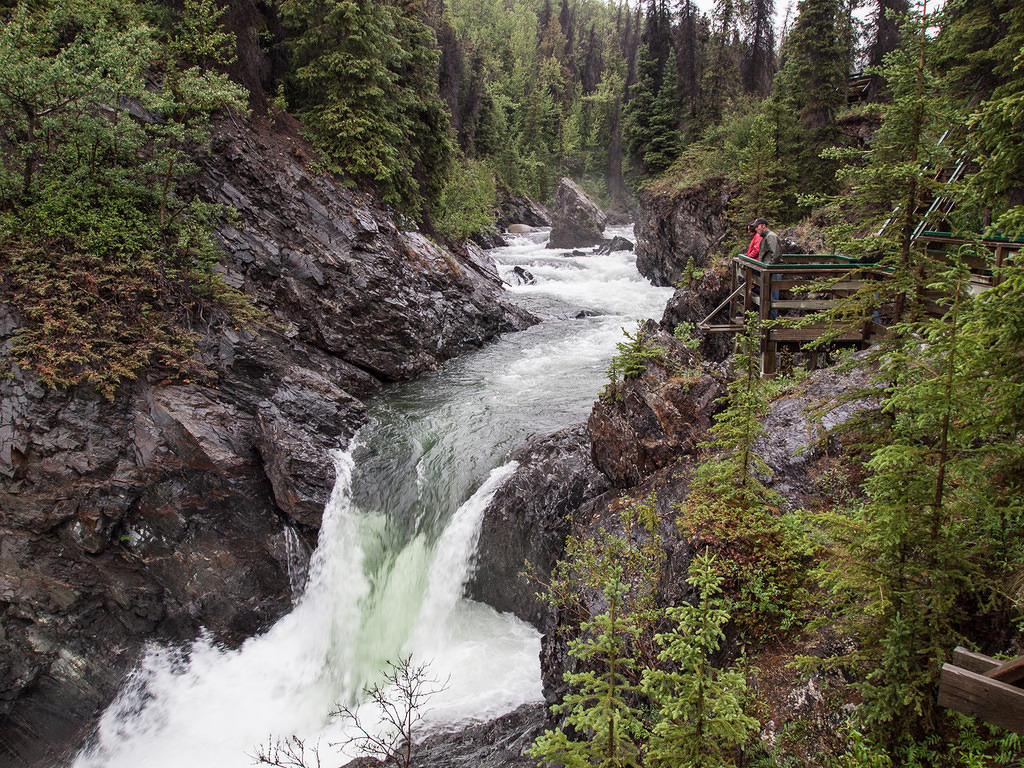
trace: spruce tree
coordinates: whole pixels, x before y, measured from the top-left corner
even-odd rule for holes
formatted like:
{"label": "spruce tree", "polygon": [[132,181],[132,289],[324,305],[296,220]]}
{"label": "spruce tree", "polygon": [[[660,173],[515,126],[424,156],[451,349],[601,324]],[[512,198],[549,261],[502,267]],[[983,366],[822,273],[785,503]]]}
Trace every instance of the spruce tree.
{"label": "spruce tree", "polygon": [[724,628],[730,617],[721,594],[721,577],[717,572],[713,556],[706,550],[690,564],[688,581],[697,591],[696,603],[666,608],[665,617],[675,624],[673,628],[655,638],[661,649],[659,659],[665,666],[644,669],[642,687],[655,706],[655,724],[651,731],[647,749],[647,765],[668,768],[730,768],[736,765],[731,753],[743,746],[756,730],[757,720],[745,713],[748,692],[745,676],[738,670],[716,668],[712,661],[725,637]]}
{"label": "spruce tree", "polygon": [[366,0],[282,0],[280,14],[292,33],[289,42],[295,66],[289,102],[297,107],[314,142],[325,154],[328,166],[354,178],[375,183],[383,198],[402,210],[422,218],[437,199],[449,168],[453,148],[448,126],[448,113],[437,91],[438,53],[434,34],[422,19],[419,3],[373,2]]}
{"label": "spruce tree", "polygon": [[780,154],[795,159],[794,181],[800,192],[807,194],[832,189],[835,166],[820,161],[819,152],[835,144],[838,137],[836,117],[840,109],[845,106],[846,80],[850,68],[848,18],[842,11],[840,0],[800,0],[797,21],[782,47],[781,56],[783,64],[773,83],[772,99],[783,109],[796,114],[800,130],[779,145]]}
{"label": "spruce tree", "polygon": [[[876,740],[887,746],[895,759],[911,741],[939,727],[935,700],[939,669],[953,647],[964,642],[974,617],[988,611],[1007,616],[1003,592],[1007,573],[1021,566],[1022,554],[1008,542],[1020,536],[1024,498],[1017,478],[1024,453],[1011,433],[1020,428],[1021,407],[1015,403],[1022,379],[1019,363],[999,363],[1021,346],[1020,308],[1010,308],[1003,290],[974,299],[968,290],[970,273],[962,263],[953,263],[932,285],[944,294],[944,314],[893,328],[900,341],[883,361],[882,376],[892,385],[882,405],[892,426],[868,463],[867,503],[854,509],[849,518],[836,517],[840,547],[831,579],[848,612],[849,624],[861,639],[861,649],[848,659],[862,675],[855,685],[865,699],[858,715]],[[984,367],[990,364],[1005,366],[996,379]]]}
{"label": "spruce tree", "polygon": [[938,44],[926,31],[937,20],[933,14],[913,12],[904,19],[901,48],[889,54],[880,73],[891,99],[877,107],[882,122],[866,149],[836,148],[826,154],[844,165],[836,177],[849,188],[848,194],[833,199],[835,214],[829,237],[838,252],[879,263],[882,269],[869,271],[865,287],[841,305],[837,328],[847,323],[860,324],[883,305],[890,305],[893,318],[919,314],[924,308],[924,287],[935,268],[927,253],[915,245],[916,234],[934,197],[947,191],[939,173],[952,163],[951,143],[942,139],[956,118],[934,69]]}
{"label": "spruce tree", "polygon": [[1019,140],[1024,127],[1024,64],[1020,52],[1024,46],[1024,9],[1019,4],[1008,7],[999,19],[1006,32],[986,53],[992,63],[991,75],[1000,78],[991,96],[970,112],[968,118],[966,148],[977,169],[969,180],[961,204],[967,203],[976,215],[991,221],[993,234],[1012,237],[1024,236],[1024,193],[1020,181],[1024,176],[1024,144]]}
{"label": "spruce tree", "polygon": [[807,597],[803,570],[812,550],[798,515],[782,511],[783,499],[766,484],[772,472],[754,446],[761,436],[772,384],[760,376],[760,322],[752,312],[747,318],[744,333],[739,337],[733,363],[734,376],[724,400],[727,406],[716,417],[707,442],[702,445],[702,460],[694,472],[687,498],[678,505],[680,526],[688,535],[697,536],[722,552],[717,563],[725,579],[724,585],[741,607],[735,611],[736,621],[749,636],[766,638],[792,629],[801,619]]}
{"label": "spruce tree", "polygon": [[565,715],[564,726],[544,732],[527,752],[533,758],[546,763],[578,768],[593,766],[623,768],[643,766],[642,746],[648,734],[641,713],[632,701],[638,692],[636,663],[632,650],[640,631],[635,615],[624,613],[623,604],[628,587],[624,581],[621,567],[614,567],[601,592],[608,609],[580,625],[581,637],[570,641],[569,653],[575,660],[595,668],[579,672],[566,672],[565,677],[570,689],[561,702],[552,707],[552,713]]}

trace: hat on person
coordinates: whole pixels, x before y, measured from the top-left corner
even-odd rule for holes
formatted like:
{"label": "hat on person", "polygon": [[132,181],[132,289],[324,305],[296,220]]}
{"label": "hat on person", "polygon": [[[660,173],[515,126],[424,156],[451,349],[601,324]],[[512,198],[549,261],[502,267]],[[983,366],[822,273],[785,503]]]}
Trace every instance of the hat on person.
{"label": "hat on person", "polygon": [[757,218],[754,223],[755,227],[758,226],[763,225],[768,226],[768,222],[766,219],[762,218]]}

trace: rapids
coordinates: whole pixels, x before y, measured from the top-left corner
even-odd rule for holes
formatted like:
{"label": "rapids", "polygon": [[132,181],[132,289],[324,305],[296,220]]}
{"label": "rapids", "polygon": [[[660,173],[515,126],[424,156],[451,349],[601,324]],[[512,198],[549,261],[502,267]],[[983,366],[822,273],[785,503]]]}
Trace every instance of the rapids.
{"label": "rapids", "polygon": [[[370,723],[376,716],[362,704],[362,689],[378,681],[390,662],[408,654],[448,687],[431,698],[424,712],[427,728],[449,727],[464,721],[493,718],[541,696],[538,632],[518,619],[462,597],[486,504],[516,466],[509,455],[530,434],[546,434],[586,419],[616,345],[639,318],[659,317],[672,289],[652,287],[637,273],[632,252],[577,257],[545,249],[547,231],[511,237],[508,246],[490,251],[502,276],[510,281],[515,266],[529,270],[537,282],[507,288],[512,297],[543,320],[533,328],[506,336],[415,381],[392,387],[370,404],[370,419],[346,450],[336,456],[337,480],[303,586],[297,580],[294,610],[275,625],[232,651],[203,636],[186,648],[152,646],[102,718],[94,736],[73,761],[73,768],[229,768],[250,766],[259,746],[293,734],[319,747],[324,764],[337,764],[332,745],[347,738],[342,722],[328,714],[340,704],[354,708]],[[631,227],[615,227],[605,234],[631,237]]]}

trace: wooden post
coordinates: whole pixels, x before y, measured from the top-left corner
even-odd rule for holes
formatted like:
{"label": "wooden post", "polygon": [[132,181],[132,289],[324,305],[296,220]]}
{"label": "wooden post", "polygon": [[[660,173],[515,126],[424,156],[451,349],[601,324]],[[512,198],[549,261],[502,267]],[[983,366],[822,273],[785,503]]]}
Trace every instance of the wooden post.
{"label": "wooden post", "polygon": [[[761,374],[765,377],[772,377],[776,374],[777,362],[777,343],[770,340],[770,333],[766,328],[762,328],[761,335]],[[762,326],[770,320],[772,307],[771,290],[772,271],[770,265],[766,265],[766,268],[761,271],[760,280],[760,319]]]}

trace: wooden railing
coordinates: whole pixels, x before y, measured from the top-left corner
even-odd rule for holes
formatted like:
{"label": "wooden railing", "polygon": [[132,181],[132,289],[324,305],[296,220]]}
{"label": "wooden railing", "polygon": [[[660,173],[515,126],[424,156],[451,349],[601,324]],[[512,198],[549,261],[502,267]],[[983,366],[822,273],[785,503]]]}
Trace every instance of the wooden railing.
{"label": "wooden railing", "polygon": [[[742,330],[747,312],[757,312],[763,326],[765,322],[780,316],[796,320],[837,306],[840,301],[866,285],[865,272],[873,267],[839,255],[827,254],[783,254],[779,263],[769,265],[742,255],[734,257],[731,263],[730,293],[727,299],[699,324],[700,329],[712,332],[736,332]],[[818,339],[830,327],[819,322],[797,327],[764,327],[761,340],[762,375],[773,376],[777,369],[779,343],[801,344]],[[881,329],[869,320],[856,330],[848,330],[835,336],[834,341],[868,343]],[[836,280],[827,288],[808,295],[793,289],[825,280]],[[726,316],[725,322],[714,323],[713,319],[724,311]]]}
{"label": "wooden railing", "polygon": [[[754,311],[764,324],[779,317],[794,321],[765,326],[761,338],[762,375],[773,376],[778,366],[778,345],[782,343],[800,347],[833,330],[824,320],[802,320],[810,315],[837,307],[841,301],[867,285],[867,280],[885,276],[882,267],[835,254],[783,254],[778,263],[769,265],[742,255],[734,256],[730,264],[730,291],[726,300],[698,324],[701,329],[712,332],[737,332],[742,330],[747,313]],[[1019,254],[1024,242],[986,238],[976,242],[994,255],[994,266],[988,259],[964,257],[971,271],[971,290],[976,294],[998,283],[998,268],[1012,255]],[[969,241],[945,232],[923,231],[918,241],[928,252],[937,255],[960,247]],[[868,319],[857,329],[847,329],[831,337],[834,341],[866,345],[885,332],[885,328]],[[928,311],[941,311],[933,296],[927,290],[921,295]],[[812,293],[796,290],[816,283],[829,285]]]}

